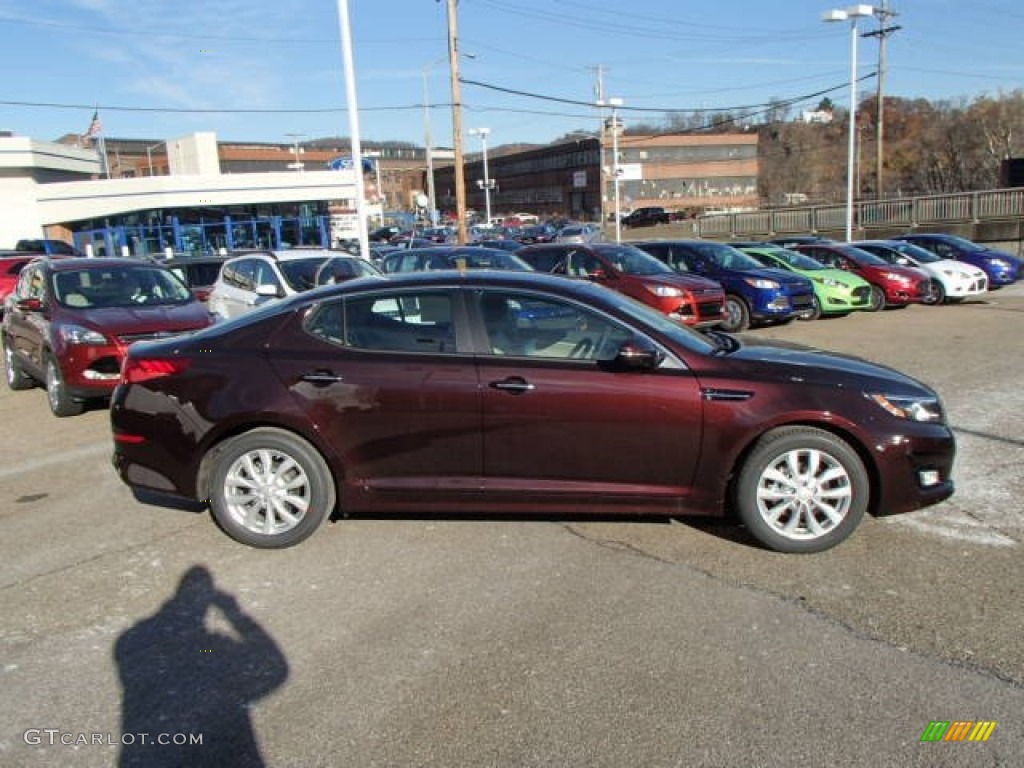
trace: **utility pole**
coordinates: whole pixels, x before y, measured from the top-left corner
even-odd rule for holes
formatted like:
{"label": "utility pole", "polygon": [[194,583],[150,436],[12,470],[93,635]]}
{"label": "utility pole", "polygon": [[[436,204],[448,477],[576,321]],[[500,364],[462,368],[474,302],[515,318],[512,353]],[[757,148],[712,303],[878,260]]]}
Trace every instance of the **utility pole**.
{"label": "utility pole", "polygon": [[864,33],[862,37],[875,37],[879,38],[878,54],[876,104],[876,199],[883,199],[883,157],[884,121],[884,83],[886,68],[886,41],[888,36],[902,28],[897,25],[888,26],[889,20],[899,14],[888,9],[888,0],[882,0],[882,5],[874,9],[879,21],[879,29]]}
{"label": "utility pole", "polygon": [[454,165],[457,226],[457,240],[459,244],[466,244],[468,237],[466,218],[466,191],[462,137],[462,111],[459,66],[460,55],[458,45],[457,8],[458,0],[448,0],[447,5],[449,59],[451,83]]}

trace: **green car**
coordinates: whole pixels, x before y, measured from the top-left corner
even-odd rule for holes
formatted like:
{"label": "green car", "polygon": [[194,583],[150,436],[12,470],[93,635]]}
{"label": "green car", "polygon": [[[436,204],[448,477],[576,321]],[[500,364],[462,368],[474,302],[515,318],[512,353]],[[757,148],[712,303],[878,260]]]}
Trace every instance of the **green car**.
{"label": "green car", "polygon": [[736,247],[755,258],[766,266],[790,271],[810,279],[814,289],[814,308],[798,317],[802,320],[813,320],[825,315],[840,317],[856,310],[870,310],[871,285],[860,277],[845,271],[825,266],[809,256],[773,245],[750,245],[744,244]]}

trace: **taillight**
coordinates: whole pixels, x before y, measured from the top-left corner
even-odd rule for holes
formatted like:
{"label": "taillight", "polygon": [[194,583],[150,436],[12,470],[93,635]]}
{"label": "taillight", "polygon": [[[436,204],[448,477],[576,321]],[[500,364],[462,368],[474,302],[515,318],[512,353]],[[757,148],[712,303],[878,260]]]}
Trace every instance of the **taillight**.
{"label": "taillight", "polygon": [[182,358],[135,358],[128,355],[123,363],[121,374],[121,384],[134,384],[158,378],[179,374],[188,368],[190,364],[190,360]]}

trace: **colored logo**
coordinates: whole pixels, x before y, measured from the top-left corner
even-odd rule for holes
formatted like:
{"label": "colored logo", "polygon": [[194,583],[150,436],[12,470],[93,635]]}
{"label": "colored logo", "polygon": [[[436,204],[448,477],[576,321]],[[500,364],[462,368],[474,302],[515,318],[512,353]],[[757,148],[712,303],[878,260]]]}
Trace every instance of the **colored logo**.
{"label": "colored logo", "polygon": [[921,742],[960,742],[964,741],[983,742],[988,740],[997,724],[996,721],[931,721],[925,729],[920,739]]}

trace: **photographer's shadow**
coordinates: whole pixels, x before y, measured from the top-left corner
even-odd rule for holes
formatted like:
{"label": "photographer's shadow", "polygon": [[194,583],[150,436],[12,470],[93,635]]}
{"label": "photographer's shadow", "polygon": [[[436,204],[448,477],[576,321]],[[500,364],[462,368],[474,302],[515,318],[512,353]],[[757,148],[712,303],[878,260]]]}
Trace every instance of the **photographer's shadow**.
{"label": "photographer's shadow", "polygon": [[[119,766],[264,766],[248,708],[283,684],[289,675],[287,661],[275,642],[255,620],[243,612],[233,596],[216,588],[208,569],[195,565],[184,574],[175,593],[154,615],[135,624],[121,635],[113,649],[122,687],[122,743]],[[207,621],[210,610],[215,608],[232,633],[208,630]]]}

